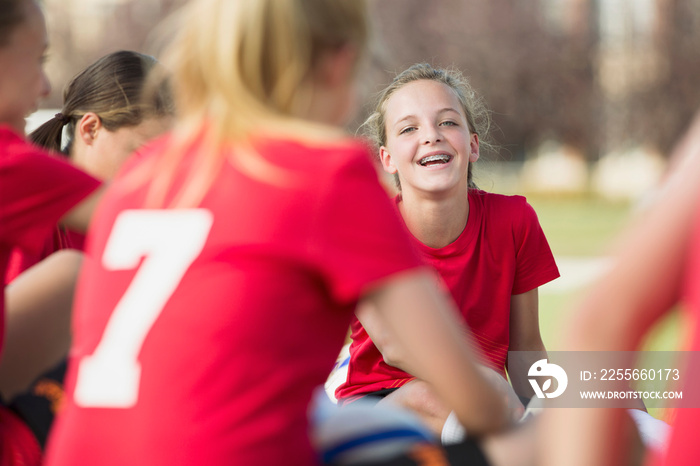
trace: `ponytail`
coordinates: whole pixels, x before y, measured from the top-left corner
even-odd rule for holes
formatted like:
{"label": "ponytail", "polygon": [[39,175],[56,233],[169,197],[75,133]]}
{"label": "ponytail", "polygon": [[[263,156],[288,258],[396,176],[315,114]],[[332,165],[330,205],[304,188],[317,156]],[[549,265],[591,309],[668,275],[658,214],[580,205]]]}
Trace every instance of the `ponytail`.
{"label": "ponytail", "polygon": [[71,117],[58,112],[56,115],[33,131],[27,138],[35,144],[54,152],[60,153],[67,155],[69,150],[62,151],[62,134],[64,126],[68,123],[71,128],[74,124]]}

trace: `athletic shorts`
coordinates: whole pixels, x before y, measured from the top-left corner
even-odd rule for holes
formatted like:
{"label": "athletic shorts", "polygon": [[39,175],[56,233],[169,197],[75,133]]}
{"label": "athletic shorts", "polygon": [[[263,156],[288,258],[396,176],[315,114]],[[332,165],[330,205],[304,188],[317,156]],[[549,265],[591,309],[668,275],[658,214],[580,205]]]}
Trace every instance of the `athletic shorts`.
{"label": "athletic shorts", "polygon": [[66,369],[66,362],[65,360],[38,378],[27,391],[17,396],[7,406],[21,419],[26,423],[34,434],[42,449],[45,447],[49,431],[53,423],[55,416],[60,408],[64,393],[63,385]]}
{"label": "athletic shorts", "polygon": [[467,466],[491,466],[477,442],[472,439],[468,439],[463,442],[458,444],[446,446],[426,445],[419,445],[415,447],[409,452],[388,460],[378,461],[366,461],[346,466],[429,466],[434,465]]}
{"label": "athletic shorts", "polygon": [[356,395],[341,399],[338,400],[338,405],[344,406],[358,400],[362,399],[368,401],[376,403],[398,389],[399,388],[389,388],[363,394],[359,395]]}

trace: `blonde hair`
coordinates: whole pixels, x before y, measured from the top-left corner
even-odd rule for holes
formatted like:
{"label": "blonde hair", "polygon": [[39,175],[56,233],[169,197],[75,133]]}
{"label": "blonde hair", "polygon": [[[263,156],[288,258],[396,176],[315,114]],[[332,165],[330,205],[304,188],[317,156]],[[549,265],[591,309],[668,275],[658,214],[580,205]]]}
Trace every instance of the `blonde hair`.
{"label": "blonde hair", "polygon": [[[163,192],[170,184],[177,165],[187,149],[199,138],[204,138],[203,148],[198,154],[188,180],[178,196],[182,203],[191,204],[201,198],[224,161],[224,148],[233,145],[245,148],[251,132],[262,129],[269,133],[286,132],[302,138],[304,114],[314,90],[313,72],[323,54],[351,44],[361,51],[367,40],[366,8],[363,0],[195,0],[182,10],[178,33],[163,61],[171,71],[171,82],[178,116],[174,139],[152,185],[151,192]],[[238,154],[251,152],[239,149]]]}
{"label": "blonde hair", "polygon": [[[492,148],[491,144],[488,140],[488,133],[491,123],[490,114],[482,98],[473,88],[465,76],[458,69],[451,69],[435,68],[425,63],[413,65],[397,75],[387,87],[379,94],[377,103],[374,111],[365,121],[360,128],[364,135],[373,142],[377,149],[386,145],[386,121],[385,116],[387,103],[394,93],[409,83],[421,80],[429,80],[439,82],[449,87],[457,97],[465,114],[470,132],[479,136],[479,143],[481,148]],[[476,185],[472,179],[472,166],[470,162],[468,173],[469,188],[477,189]],[[398,174],[394,174],[395,185],[400,189]]]}

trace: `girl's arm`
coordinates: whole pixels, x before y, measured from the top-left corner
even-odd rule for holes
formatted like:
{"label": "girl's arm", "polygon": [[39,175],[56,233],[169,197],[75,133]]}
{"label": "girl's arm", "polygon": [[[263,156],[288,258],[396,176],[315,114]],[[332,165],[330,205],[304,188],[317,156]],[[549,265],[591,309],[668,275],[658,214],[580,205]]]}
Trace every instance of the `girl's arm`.
{"label": "girl's arm", "polygon": [[539,327],[538,306],[538,288],[511,297],[510,328],[510,340],[507,367],[514,390],[521,397],[530,398],[534,396],[534,392],[527,378],[527,373],[530,366],[537,361],[547,357],[546,349],[542,340]]}
{"label": "girl's arm", "polygon": [[94,211],[102,196],[106,188],[106,184],[103,184],[68,211],[58,222],[71,230],[82,233],[86,232]]}
{"label": "girl's arm", "polygon": [[55,253],[18,276],[5,290],[6,306],[6,331],[2,359],[0,363],[0,393],[8,400],[14,395],[26,389],[34,379],[66,357],[70,344],[70,324],[74,288],[83,254],[74,250],[63,250]]}
{"label": "girl's arm", "polygon": [[404,354],[403,349],[395,344],[394,333],[391,328],[387,328],[387,323],[377,308],[374,300],[370,299],[364,299],[359,302],[355,312],[356,316],[367,333],[370,339],[382,356],[384,363],[408,373],[410,368],[405,367],[407,356]]}
{"label": "girl's arm", "polygon": [[382,331],[381,342],[383,354],[399,367],[431,385],[446,405],[455,411],[461,423],[471,435],[479,435],[497,431],[505,427],[508,421],[505,403],[477,368],[475,356],[468,344],[468,332],[460,321],[455,306],[436,290],[429,272],[425,268],[396,275],[366,294],[364,301],[370,306],[364,307],[365,317],[369,314]]}
{"label": "girl's arm", "polygon": [[[674,155],[677,165],[651,206],[630,225],[621,236],[613,266],[589,291],[577,307],[564,335],[567,350],[580,351],[631,351],[637,349],[642,338],[657,319],[667,312],[680,298],[689,246],[699,238],[693,238],[693,230],[700,205],[700,185],[697,181],[700,170],[700,117],[695,122]],[[546,412],[543,418],[545,426],[540,445],[545,465],[609,465],[624,464],[624,457],[628,452],[624,436],[625,409],[554,409]]]}

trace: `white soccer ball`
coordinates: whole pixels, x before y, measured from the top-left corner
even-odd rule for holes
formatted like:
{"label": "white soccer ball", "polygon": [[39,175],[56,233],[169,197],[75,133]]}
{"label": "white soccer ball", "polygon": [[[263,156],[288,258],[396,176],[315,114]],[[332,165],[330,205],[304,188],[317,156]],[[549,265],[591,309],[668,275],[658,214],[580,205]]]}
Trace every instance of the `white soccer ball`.
{"label": "white soccer ball", "polygon": [[419,444],[440,444],[433,434],[418,417],[411,412],[401,408],[377,404],[360,399],[344,407],[335,406],[324,394],[322,398],[317,395],[312,414],[312,440],[324,464],[351,465],[369,461],[377,461],[384,460],[409,451]]}

